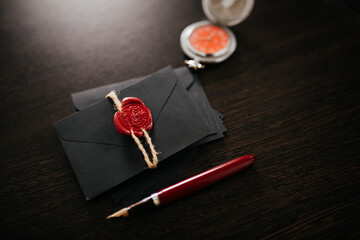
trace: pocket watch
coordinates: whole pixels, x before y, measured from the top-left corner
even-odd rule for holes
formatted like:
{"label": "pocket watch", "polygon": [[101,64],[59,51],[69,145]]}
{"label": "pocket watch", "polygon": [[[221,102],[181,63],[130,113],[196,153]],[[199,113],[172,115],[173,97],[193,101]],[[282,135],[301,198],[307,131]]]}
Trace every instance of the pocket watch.
{"label": "pocket watch", "polygon": [[195,69],[204,68],[204,63],[218,63],[223,61],[232,55],[236,48],[237,44],[235,36],[228,27],[231,26],[237,25],[248,17],[252,10],[254,5],[254,0],[202,0],[202,7],[206,16],[209,20],[202,21],[194,23],[186,27],[181,34],[180,39],[181,47],[183,51],[190,59],[185,61],[189,68]]}

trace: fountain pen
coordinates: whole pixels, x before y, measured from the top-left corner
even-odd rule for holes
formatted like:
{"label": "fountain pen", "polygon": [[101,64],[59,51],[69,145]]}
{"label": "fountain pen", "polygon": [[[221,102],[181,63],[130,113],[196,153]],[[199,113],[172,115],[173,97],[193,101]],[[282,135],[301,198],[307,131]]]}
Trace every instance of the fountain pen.
{"label": "fountain pen", "polygon": [[255,155],[246,155],[227,162],[210,169],[206,171],[189,178],[163,189],[140,201],[128,207],[126,207],[108,216],[107,219],[117,217],[126,217],[134,213],[139,212],[151,207],[166,204],[192,193],[212,184],[232,175],[244,169],[252,164],[255,160]]}

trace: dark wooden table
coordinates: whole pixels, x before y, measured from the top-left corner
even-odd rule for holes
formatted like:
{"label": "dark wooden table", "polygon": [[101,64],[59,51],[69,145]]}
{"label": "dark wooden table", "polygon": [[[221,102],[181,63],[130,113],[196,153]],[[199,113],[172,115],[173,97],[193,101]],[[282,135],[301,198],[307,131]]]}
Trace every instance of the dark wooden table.
{"label": "dark wooden table", "polygon": [[232,28],[238,40],[238,47],[234,55],[224,63],[208,67],[198,74],[213,107],[225,114],[225,122],[228,132],[225,138],[200,147],[193,161],[187,165],[176,180],[181,180],[238,156],[255,153],[258,161],[249,169],[181,200],[143,216],[109,221],[104,218],[120,207],[106,196],[87,202],[84,198],[54,130],[53,123],[73,112],[70,93],[153,73],[169,64],[175,67],[182,66],[184,57],[179,44],[179,34],[187,25],[205,18],[199,1],[166,0],[146,1],[82,1],[10,0],[0,2],[1,145],[0,200],[0,239],[189,239],[229,238],[236,239],[360,239],[360,176],[359,172],[360,126],[360,13],[346,1],[329,0],[325,1],[257,1],[251,17],[239,25]]}

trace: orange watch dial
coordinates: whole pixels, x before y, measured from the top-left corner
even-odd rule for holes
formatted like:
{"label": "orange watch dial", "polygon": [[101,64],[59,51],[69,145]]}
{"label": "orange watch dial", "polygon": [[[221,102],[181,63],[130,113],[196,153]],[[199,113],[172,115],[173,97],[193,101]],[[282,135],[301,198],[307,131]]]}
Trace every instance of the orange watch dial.
{"label": "orange watch dial", "polygon": [[206,25],[198,27],[191,33],[190,38],[190,43],[192,47],[201,52],[208,54],[213,54],[222,50],[226,47],[229,41],[229,37],[226,31],[220,27],[214,25],[208,24],[210,25]]}

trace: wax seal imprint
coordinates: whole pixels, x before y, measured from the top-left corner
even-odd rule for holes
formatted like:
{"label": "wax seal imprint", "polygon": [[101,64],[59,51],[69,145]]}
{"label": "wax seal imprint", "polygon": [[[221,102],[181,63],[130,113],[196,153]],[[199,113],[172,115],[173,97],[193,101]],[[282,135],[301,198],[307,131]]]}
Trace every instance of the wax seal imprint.
{"label": "wax seal imprint", "polygon": [[121,102],[121,109],[114,114],[114,122],[116,130],[121,134],[131,135],[131,129],[137,137],[142,137],[144,134],[142,130],[148,131],[152,129],[153,125],[152,117],[150,111],[140,99],[135,97],[125,97]]}

